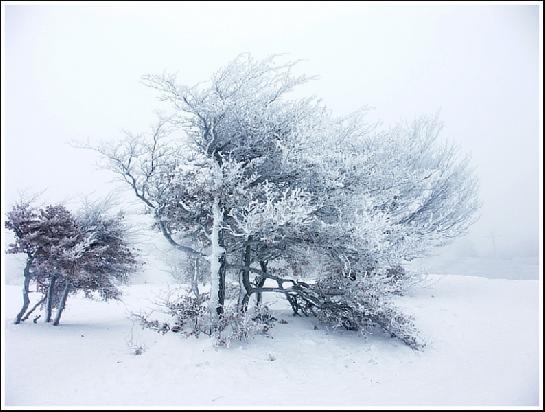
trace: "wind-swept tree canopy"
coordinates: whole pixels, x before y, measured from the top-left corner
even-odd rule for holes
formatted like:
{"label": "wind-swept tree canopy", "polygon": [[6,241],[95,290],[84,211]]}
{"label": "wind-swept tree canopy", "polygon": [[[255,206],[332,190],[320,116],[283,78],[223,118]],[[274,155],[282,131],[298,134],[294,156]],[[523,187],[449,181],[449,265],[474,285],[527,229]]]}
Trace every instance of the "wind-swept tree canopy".
{"label": "wind-swept tree canopy", "polygon": [[[239,310],[245,311],[253,294],[259,301],[264,292],[285,294],[295,313],[313,314],[326,321],[354,329],[364,329],[369,324],[376,324],[416,348],[416,341],[399,330],[409,323],[386,301],[394,289],[391,284],[404,281],[403,264],[430,251],[464,232],[472,221],[478,205],[476,183],[466,158],[460,157],[455,147],[442,142],[439,137],[441,126],[436,118],[423,117],[411,123],[383,129],[366,123],[364,111],[341,117],[334,116],[317,98],[295,98],[289,92],[311,78],[294,74],[296,62],[282,63],[277,56],[258,61],[244,53],[213,75],[209,81],[192,86],[183,85],[170,74],[144,76],[144,82],[157,91],[160,99],[172,104],[172,113],[158,122],[149,135],[128,136],[116,146],[107,145],[96,148],[107,161],[107,166],[121,177],[154,216],[156,226],[175,248],[209,262],[211,288],[210,307],[220,318],[224,310],[226,274],[231,273],[240,285]],[[309,264],[320,255],[320,267]]]}

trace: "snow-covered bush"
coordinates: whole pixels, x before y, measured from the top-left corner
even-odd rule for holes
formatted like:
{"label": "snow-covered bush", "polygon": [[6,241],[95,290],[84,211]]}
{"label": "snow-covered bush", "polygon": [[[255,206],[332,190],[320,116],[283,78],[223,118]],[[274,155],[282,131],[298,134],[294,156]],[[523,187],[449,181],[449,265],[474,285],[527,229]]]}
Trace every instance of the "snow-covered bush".
{"label": "snow-covered bush", "polygon": [[227,308],[217,324],[216,329],[216,342],[218,346],[229,347],[233,341],[241,341],[246,342],[251,338],[257,335],[263,335],[268,336],[269,332],[273,327],[277,319],[270,314],[269,308],[265,305],[260,305],[252,309],[245,311],[241,311],[236,308]]}
{"label": "snow-covered bush", "polygon": [[415,349],[421,349],[426,345],[420,337],[411,317],[404,314],[395,306],[391,299],[391,295],[385,292],[388,288],[387,279],[374,276],[362,276],[358,275],[353,279],[348,279],[338,276],[321,279],[311,288],[316,300],[312,302],[313,308],[319,320],[335,328],[340,327],[351,330],[359,330],[364,334],[377,328],[400,340]]}
{"label": "snow-covered bush", "polygon": [[185,295],[183,294],[175,299],[168,299],[163,303],[172,319],[171,331],[177,333],[182,333],[187,336],[194,335],[198,337],[201,333],[209,334],[211,327],[208,310],[208,305],[209,295],[204,293],[197,296]]}
{"label": "snow-covered bush", "polygon": [[193,297],[182,290],[177,292],[169,292],[167,297],[159,303],[162,315],[161,319],[155,319],[149,314],[135,313],[131,316],[144,328],[150,329],[162,334],[169,332],[180,334],[186,337],[193,336],[198,337],[202,334],[214,337],[218,346],[228,347],[232,341],[246,341],[257,335],[267,335],[276,320],[270,313],[269,308],[264,304],[244,312],[232,307],[226,307],[219,321],[215,321],[208,310],[209,293],[203,293]]}
{"label": "snow-covered bush", "polygon": [[[177,251],[207,260],[210,286],[209,312],[213,323],[225,323],[225,308],[232,303],[226,293],[226,277],[230,277],[239,283],[237,310],[244,314],[252,297],[259,301],[263,293],[279,293],[285,295],[295,312],[310,309],[298,304],[306,290],[299,278],[325,285],[333,280],[345,289],[358,327],[369,321],[370,316],[358,317],[365,310],[375,311],[374,322],[384,328],[388,317],[392,325],[409,325],[385,302],[394,288],[400,294],[407,284],[404,263],[426,254],[464,232],[472,222],[478,205],[476,183],[467,159],[459,155],[455,147],[439,141],[440,125],[436,118],[421,118],[412,123],[383,129],[366,123],[364,111],[337,118],[317,98],[295,98],[288,93],[310,78],[294,74],[295,62],[282,63],[275,57],[257,60],[246,54],[238,57],[212,76],[210,81],[192,86],[181,85],[173,75],[145,76],[144,81],[159,93],[159,99],[172,103],[173,113],[160,120],[149,135],[131,136],[114,145],[109,143],[97,148],[106,161],[106,166],[119,175],[154,216],[156,227]],[[366,301],[369,288],[365,282],[372,282],[376,299],[372,305]],[[319,255],[322,267],[315,271],[309,263]],[[321,314],[334,319],[338,305]],[[289,262],[290,274],[279,268],[279,262]],[[277,287],[265,286],[266,280],[276,282]],[[392,334],[404,335],[391,325]],[[184,137],[175,137],[173,131],[180,132]]]}

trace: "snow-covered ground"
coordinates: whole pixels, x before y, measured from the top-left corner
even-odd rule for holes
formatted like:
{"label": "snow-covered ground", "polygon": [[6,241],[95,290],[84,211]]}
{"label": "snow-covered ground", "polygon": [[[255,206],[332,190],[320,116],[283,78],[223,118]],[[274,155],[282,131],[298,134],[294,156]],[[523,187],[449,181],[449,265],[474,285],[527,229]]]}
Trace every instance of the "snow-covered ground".
{"label": "snow-covered ground", "polygon": [[[417,324],[430,343],[423,352],[415,352],[397,341],[377,336],[363,338],[352,332],[337,332],[316,328],[314,320],[292,317],[281,300],[271,302],[277,317],[287,320],[287,324],[277,324],[272,332],[273,338],[259,337],[247,344],[236,344],[227,349],[217,349],[208,338],[186,339],[174,334],[160,335],[132,324],[127,314],[148,307],[163,286],[150,284],[133,285],[127,288],[124,302],[106,303],[72,298],[63,317],[63,323],[59,328],[39,323],[11,324],[21,300],[19,287],[7,286],[5,306],[5,405],[369,405],[537,405],[539,400],[538,282],[534,280],[507,280],[462,276],[430,276],[428,284],[401,298],[399,303],[415,315]],[[144,346],[144,353],[136,356],[128,344],[132,332],[133,344]]]}
{"label": "snow-covered ground", "polygon": [[538,256],[518,257],[496,257],[476,256],[444,255],[429,258],[417,259],[407,266],[414,268],[418,272],[432,273],[437,274],[451,274],[471,276],[480,276],[495,279],[511,279],[518,280],[539,279],[539,260]]}

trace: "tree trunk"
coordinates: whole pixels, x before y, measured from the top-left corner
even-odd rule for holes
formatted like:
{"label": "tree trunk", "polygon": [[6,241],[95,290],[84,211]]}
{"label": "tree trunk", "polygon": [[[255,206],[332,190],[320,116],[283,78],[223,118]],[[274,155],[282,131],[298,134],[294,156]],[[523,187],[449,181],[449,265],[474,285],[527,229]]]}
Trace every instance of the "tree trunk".
{"label": "tree trunk", "polygon": [[21,323],[23,316],[27,310],[30,303],[29,292],[30,283],[31,279],[30,269],[33,259],[29,257],[27,260],[24,270],[24,274],[23,297],[23,305],[20,311],[17,315],[16,319],[14,323],[17,324]]}
{"label": "tree trunk", "polygon": [[[226,258],[225,253],[222,253],[220,260],[220,264],[218,280],[218,305],[216,309],[218,316],[222,315],[225,301],[225,297],[226,291],[225,293],[226,271]],[[223,241],[219,244],[223,247]]]}
{"label": "tree trunk", "polygon": [[[256,284],[257,289],[258,288],[262,288],[267,278],[263,277],[258,277]],[[261,270],[265,273],[267,273],[267,262],[262,260],[261,259],[260,264]],[[262,301],[262,292],[257,292],[256,297],[256,305],[260,305]]]}
{"label": "tree trunk", "polygon": [[198,284],[199,264],[199,259],[198,257],[194,257],[194,267],[191,286],[192,292],[194,293],[195,297],[199,297],[200,293]]}
{"label": "tree trunk", "polygon": [[246,312],[248,303],[253,290],[252,284],[250,283],[249,274],[250,273],[249,269],[251,262],[251,237],[247,238],[244,248],[243,257],[243,268],[240,273],[240,295],[242,298],[239,302],[239,311]]}
{"label": "tree trunk", "polygon": [[69,281],[66,281],[65,285],[61,299],[55,318],[53,325],[56,326],[59,324],[62,313],[65,308],[66,302],[70,289],[70,285]]}
{"label": "tree trunk", "polygon": [[221,208],[219,204],[219,199],[215,196],[212,208],[213,220],[211,238],[211,251],[208,258],[210,262],[210,279],[211,283],[210,298],[210,304],[209,308],[211,313],[216,312],[218,316],[222,314],[225,297],[225,251],[223,247],[223,235],[222,231],[223,215]]}
{"label": "tree trunk", "polygon": [[54,288],[56,281],[57,277],[58,276],[54,275],[51,278],[50,283],[48,287],[47,294],[46,313],[46,317],[45,322],[50,322],[51,320],[53,304],[53,296]]}
{"label": "tree trunk", "polygon": [[43,303],[45,301],[45,297],[44,297],[34,305],[26,314],[21,320],[21,322],[23,322],[28,319],[31,314],[35,311],[37,307]]}

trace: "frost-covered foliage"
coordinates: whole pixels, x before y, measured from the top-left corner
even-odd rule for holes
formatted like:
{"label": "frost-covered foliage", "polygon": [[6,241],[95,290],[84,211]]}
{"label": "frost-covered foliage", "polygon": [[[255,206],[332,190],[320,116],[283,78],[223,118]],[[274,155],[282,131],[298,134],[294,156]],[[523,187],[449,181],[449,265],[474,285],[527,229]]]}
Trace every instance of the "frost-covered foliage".
{"label": "frost-covered foliage", "polygon": [[7,215],[6,227],[15,233],[15,242],[8,247],[7,253],[26,253],[27,261],[24,271],[23,306],[17,317],[16,323],[26,319],[39,305],[34,306],[26,315],[30,301],[28,294],[30,283],[34,281],[43,296],[38,303],[45,305],[45,322],[51,321],[52,311],[57,308],[54,325],[58,325],[69,295],[81,291],[88,297],[92,297],[96,294],[103,300],[118,299],[121,293],[119,287],[128,280],[129,274],[136,270],[137,264],[135,250],[128,245],[127,229],[120,215],[116,216],[110,214],[104,203],[87,204],[78,214],[74,215],[62,205],[51,205],[38,209],[27,202],[21,202],[13,207]]}
{"label": "frost-covered foliage", "polygon": [[150,314],[134,313],[133,317],[143,328],[147,328],[162,334],[170,332],[179,334],[186,337],[193,336],[198,338],[201,334],[214,337],[218,346],[228,347],[234,341],[246,342],[256,335],[268,335],[276,320],[270,313],[267,305],[262,305],[243,312],[233,307],[226,307],[219,321],[215,320],[208,309],[210,297],[209,293],[203,293],[196,296],[188,295],[185,290],[179,291],[170,291],[165,299],[158,303],[163,315],[162,319],[152,319]]}
{"label": "frost-covered foliage", "polygon": [[[53,298],[48,290],[47,284],[52,284],[51,290],[56,278],[57,266],[60,262],[60,252],[62,247],[71,247],[77,236],[75,224],[69,211],[60,205],[48,206],[39,210],[32,206],[29,202],[21,201],[12,207],[6,216],[5,227],[13,232],[15,236],[15,243],[9,244],[6,253],[26,253],[26,262],[23,274],[23,305],[14,322],[19,323],[27,318],[37,307],[36,305],[27,312],[30,302],[29,294],[31,281],[37,282],[43,294],[47,293],[49,297],[47,304],[49,309],[53,300],[58,301],[57,297]],[[45,301],[45,297],[39,301],[41,305]]]}
{"label": "frost-covered foliage", "polygon": [[220,319],[216,324],[216,342],[219,346],[228,347],[235,341],[240,341],[245,342],[257,335],[261,335],[268,336],[270,331],[273,327],[277,319],[270,314],[269,308],[265,305],[261,305],[246,311],[241,311],[236,308],[228,307],[224,312]]}
{"label": "frost-covered foliage", "polygon": [[87,296],[91,296],[96,291],[100,298],[104,300],[120,298],[121,293],[119,286],[126,283],[131,275],[137,268],[139,264],[136,257],[136,249],[129,244],[129,230],[124,221],[123,214],[112,214],[107,205],[96,203],[87,205],[76,215],[76,224],[83,235],[79,243],[77,265],[78,275],[73,284],[76,289],[84,291]]}
{"label": "frost-covered foliage", "polygon": [[316,300],[312,302],[311,308],[316,312],[316,316],[323,322],[335,328],[341,327],[346,329],[362,331],[364,334],[377,327],[415,349],[421,349],[425,344],[419,336],[411,317],[404,314],[388,299],[388,289],[392,287],[387,276],[363,275],[358,275],[347,279],[343,276],[332,276],[320,279],[311,289]]}
{"label": "frost-covered foliage", "polygon": [[[285,294],[297,313],[295,302],[301,290],[284,288],[302,275],[309,281],[317,272],[307,263],[320,256],[322,266],[318,286],[336,279],[346,288],[354,291],[350,298],[354,313],[368,313],[383,305],[382,318],[390,317],[401,328],[407,326],[390,307],[390,297],[403,289],[405,263],[428,252],[464,232],[471,223],[478,205],[476,183],[466,158],[460,157],[455,147],[439,140],[441,126],[436,118],[421,118],[412,123],[381,129],[366,122],[364,112],[336,118],[317,98],[291,98],[288,92],[310,79],[294,73],[295,62],[280,63],[277,56],[258,61],[245,53],[211,76],[210,81],[193,86],[181,85],[173,75],[145,75],[144,83],[158,91],[160,99],[172,103],[173,111],[169,117],[160,120],[149,136],[130,136],[115,146],[105,145],[97,149],[107,161],[107,165],[124,180],[155,217],[156,226],[175,248],[190,255],[207,258],[211,288],[210,310],[221,324],[226,302],[226,276],[230,275],[239,282],[238,310],[244,313],[252,295],[259,301],[264,292]],[[368,290],[364,284],[386,274],[389,282],[373,283],[376,302],[355,291]],[[278,270],[278,262],[289,262],[288,274]],[[267,279],[277,282],[277,287],[263,287]],[[172,131],[183,133],[183,138],[173,136]]]}

